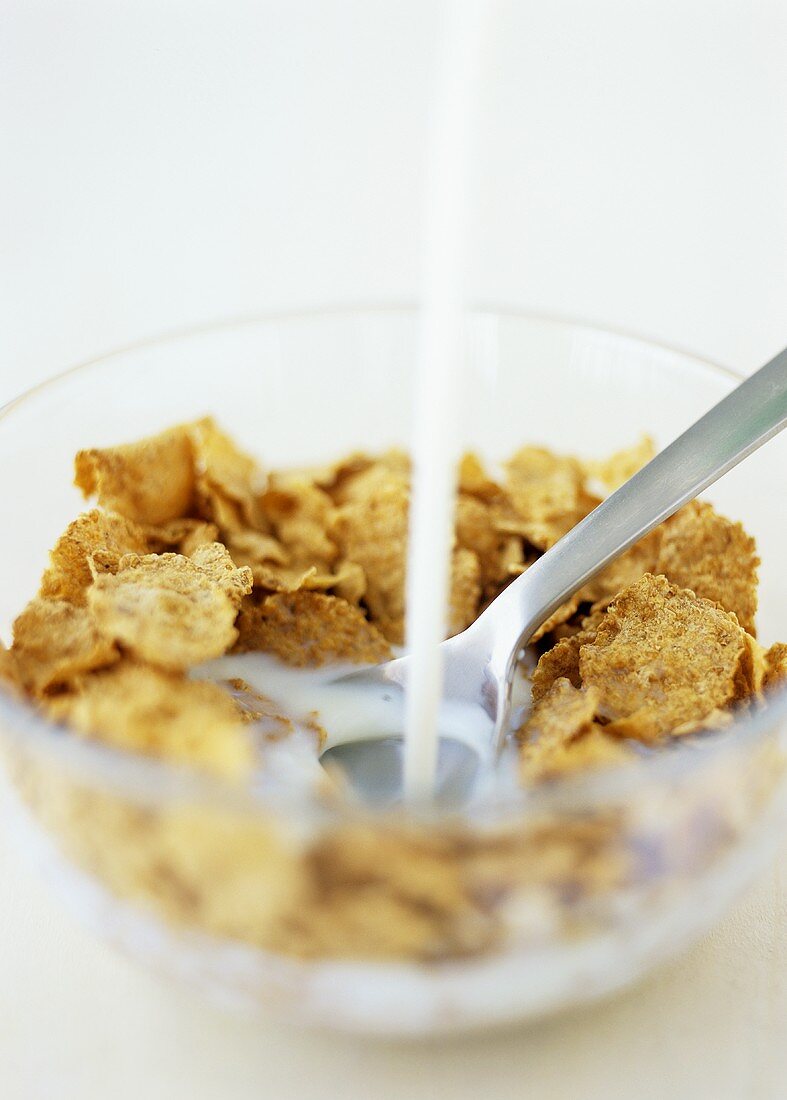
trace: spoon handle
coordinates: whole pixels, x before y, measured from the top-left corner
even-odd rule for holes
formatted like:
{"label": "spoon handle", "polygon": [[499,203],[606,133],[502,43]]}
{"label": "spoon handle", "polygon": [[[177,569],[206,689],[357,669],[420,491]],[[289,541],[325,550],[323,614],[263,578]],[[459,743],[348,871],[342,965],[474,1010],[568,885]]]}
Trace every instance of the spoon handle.
{"label": "spoon handle", "polygon": [[497,598],[478,620],[479,628],[490,631],[495,640],[493,660],[500,672],[515,656],[519,647],[564,601],[634,543],[692,499],[787,425],[787,348],[731,392],[590,513]]}

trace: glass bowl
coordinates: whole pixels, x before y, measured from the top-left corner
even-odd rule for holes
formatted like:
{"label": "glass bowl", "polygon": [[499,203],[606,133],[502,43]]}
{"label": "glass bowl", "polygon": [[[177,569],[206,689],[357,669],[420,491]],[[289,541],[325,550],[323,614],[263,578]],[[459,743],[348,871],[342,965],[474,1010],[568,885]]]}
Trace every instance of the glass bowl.
{"label": "glass bowl", "polygon": [[[273,1012],[299,1022],[387,1036],[463,1031],[530,1018],[600,996],[632,981],[705,931],[774,849],[785,812],[785,692],[765,709],[716,735],[624,766],[500,797],[467,815],[378,813],[258,785],[242,791],[173,766],[77,740],[6,696],[0,697],[0,750],[5,766],[6,803],[16,836],[62,894],[100,934],[158,970],[185,979],[223,1002]],[[4,518],[0,596],[0,633],[8,642],[11,622],[36,587],[51,544],[84,505],[71,483],[75,451],[130,440],[209,413],[267,466],[318,464],[351,451],[408,445],[417,322],[414,310],[394,308],[261,318],[216,325],[136,345],[69,371],[5,407],[0,418],[0,504]],[[601,457],[649,432],[662,447],[735,385],[736,375],[691,356],[618,334],[557,320],[479,310],[467,316],[468,378],[463,388],[462,442],[494,462],[526,442]],[[759,629],[766,644],[787,633],[787,541],[774,478],[787,467],[787,438],[779,437],[716,485],[708,497],[755,536],[762,556]]]}

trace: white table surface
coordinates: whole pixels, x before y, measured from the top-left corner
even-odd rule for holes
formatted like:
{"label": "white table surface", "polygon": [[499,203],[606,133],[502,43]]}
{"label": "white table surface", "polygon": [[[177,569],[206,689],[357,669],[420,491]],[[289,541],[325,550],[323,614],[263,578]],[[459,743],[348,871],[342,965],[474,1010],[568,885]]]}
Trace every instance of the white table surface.
{"label": "white table surface", "polygon": [[[220,316],[329,303],[412,299],[418,291],[418,223],[425,107],[437,11],[429,2],[284,2],[4,0],[0,16],[0,400],[76,361],[143,335]],[[787,4],[713,0],[523,2],[495,4],[482,117],[478,219],[470,292],[478,300],[573,315],[663,339],[749,370],[783,345],[787,329],[787,70],[783,63]],[[77,927],[23,866],[0,833],[0,1095],[4,1100],[121,1098],[315,1097],[595,1098],[776,1098],[784,1095],[787,1071],[787,851],[710,937],[684,957],[608,1003],[524,1030],[448,1043],[396,1046],[321,1035],[225,1016],[120,959]]]}

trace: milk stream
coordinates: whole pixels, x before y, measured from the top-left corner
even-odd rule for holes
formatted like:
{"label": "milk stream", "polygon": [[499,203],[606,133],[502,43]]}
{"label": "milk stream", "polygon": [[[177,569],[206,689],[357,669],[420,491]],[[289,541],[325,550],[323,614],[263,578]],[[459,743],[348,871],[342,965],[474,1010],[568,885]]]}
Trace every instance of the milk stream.
{"label": "milk stream", "polygon": [[438,647],[445,635],[454,517],[454,483],[458,446],[459,395],[463,392],[463,355],[462,324],[474,121],[478,103],[483,39],[487,12],[486,0],[458,0],[443,7],[444,22],[430,119],[424,209],[424,241],[421,316],[414,413],[413,474],[408,554],[406,640],[413,666],[405,688],[404,797],[416,802],[431,798],[434,790],[438,747],[438,723],[443,681],[442,655]]}

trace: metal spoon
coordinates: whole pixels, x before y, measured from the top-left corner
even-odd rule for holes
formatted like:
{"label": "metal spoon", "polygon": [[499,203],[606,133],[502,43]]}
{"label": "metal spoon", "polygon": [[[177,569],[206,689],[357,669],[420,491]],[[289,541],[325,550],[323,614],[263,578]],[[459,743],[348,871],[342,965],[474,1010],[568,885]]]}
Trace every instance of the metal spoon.
{"label": "metal spoon", "polygon": [[[483,756],[494,759],[502,748],[510,722],[512,681],[518,655],[535,631],[560,605],[633,544],[691,500],[787,425],[787,348],[729,394],[588,515],[496,598],[470,628],[442,643],[444,659],[443,712],[449,717],[441,726],[447,734],[460,711],[485,734],[480,753],[449,736],[441,740],[437,779],[437,800],[454,803],[466,797]],[[323,756],[324,762],[341,768],[360,797],[370,800],[396,801],[401,790],[401,743],[389,738],[356,740],[332,746]],[[386,699],[403,691],[411,664],[406,656],[342,678],[345,685],[378,686]]]}

